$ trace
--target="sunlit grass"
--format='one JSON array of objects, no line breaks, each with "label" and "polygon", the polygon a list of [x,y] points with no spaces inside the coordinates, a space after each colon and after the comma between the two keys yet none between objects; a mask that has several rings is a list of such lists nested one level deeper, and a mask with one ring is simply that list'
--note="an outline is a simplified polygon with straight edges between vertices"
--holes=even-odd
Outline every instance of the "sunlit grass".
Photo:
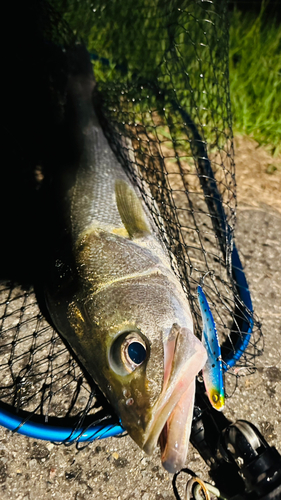
[{"label": "sunlit grass", "polygon": [[258,143],[270,146],[273,153],[278,154],[281,150],[281,27],[271,19],[265,22],[263,10],[256,19],[251,13],[246,14],[234,10],[231,21],[230,34],[230,92],[232,105],[234,132],[252,136]]},{"label": "sunlit grass", "polygon": [[[280,138],[281,134],[281,27],[271,19],[266,20],[263,7],[259,15],[250,12],[246,13],[235,10],[230,14],[230,50],[229,54],[230,92],[232,107],[234,133],[251,136],[260,144],[268,147],[275,155],[281,152]],[[141,72],[145,76],[152,78],[151,69],[158,66],[157,54],[162,54],[160,41],[146,36],[146,30],[142,28],[144,22],[150,25],[151,33],[157,34],[161,21],[158,11],[144,19],[140,14],[142,6],[150,5],[149,0],[129,0],[119,11],[117,2],[109,3],[99,9],[93,8],[92,0],[55,0],[54,5],[62,11],[65,18],[75,32],[80,34],[88,44],[89,51],[109,59],[110,64],[105,66],[99,61],[94,62],[95,77],[100,82],[108,82],[116,80],[116,70],[120,79],[118,64],[126,67],[122,77],[129,80],[132,74]],[[200,121],[210,122],[208,108],[218,109],[216,90],[205,95],[198,83],[198,60],[203,67],[205,77],[211,81],[213,70],[208,59],[203,57],[193,58],[189,43],[184,38],[181,45],[177,39],[178,47],[181,47],[181,57],[189,71],[189,80],[192,84],[193,99],[200,108]],[[182,72],[174,70],[173,80],[176,87],[182,89],[182,105],[188,109],[190,98],[190,88],[185,87]],[[193,25],[188,26],[188,35],[193,30],[193,38],[198,43],[201,39],[200,30],[195,20]],[[214,74],[219,74],[220,54],[217,54],[217,67]],[[206,130],[206,138],[211,141],[210,132]],[[205,102],[208,97],[212,102]],[[126,22],[130,16],[130,23]],[[101,3],[96,2],[95,7]],[[132,12],[136,13],[133,17]]]}]

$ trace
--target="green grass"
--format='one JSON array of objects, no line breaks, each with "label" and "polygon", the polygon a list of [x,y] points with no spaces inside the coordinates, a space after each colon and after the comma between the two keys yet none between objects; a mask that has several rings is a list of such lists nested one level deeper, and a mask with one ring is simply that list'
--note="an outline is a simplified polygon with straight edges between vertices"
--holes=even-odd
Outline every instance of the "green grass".
[{"label": "green grass", "polygon": [[[175,85],[182,105],[188,110],[200,109],[199,115],[192,114],[198,126],[203,123],[201,130],[210,143],[218,139],[214,132],[216,128],[224,130],[227,119],[224,98],[227,94],[227,84],[224,71],[225,66],[224,35],[220,30],[220,18],[215,16],[216,32],[222,41],[216,48],[211,24],[196,21],[197,13],[203,18],[195,3],[189,5],[190,13],[194,9],[193,16],[184,24],[176,8],[173,15],[167,10],[170,19],[169,24],[176,29],[179,23],[183,28],[182,33],[177,32],[176,43],[176,51],[172,54],[173,60],[168,69],[173,75],[173,85],[167,72],[167,66],[161,64],[169,42],[162,37],[162,18],[149,0],[128,0],[124,2],[104,2],[96,0],[94,10],[92,0],[53,0],[55,7],[60,9],[73,30],[86,40],[90,51],[111,60],[110,66],[106,67],[100,62],[95,62],[94,68],[97,81],[103,82],[114,82],[116,78],[129,81],[133,74],[142,75],[152,80],[156,78],[161,87],[168,77],[167,89]],[[281,26],[271,20],[266,21],[263,7],[258,17],[252,13],[242,13],[235,9],[230,18],[230,49],[229,56],[230,92],[232,107],[234,133],[251,136],[262,145],[268,146],[272,153],[277,154],[281,152]],[[118,71],[118,64],[127,66],[127,74],[122,76]],[[201,42],[206,42],[203,31],[209,35],[209,49],[205,49]],[[188,80],[184,74],[184,68],[188,69]],[[199,73],[204,74],[204,80],[198,77]],[[135,105],[134,112],[140,111]],[[206,17],[213,15],[208,11]],[[174,34],[170,30],[169,37]]]},{"label": "green grass", "polygon": [[251,136],[260,144],[269,146],[273,153],[278,154],[281,150],[281,27],[271,19],[265,22],[263,10],[256,19],[253,15],[234,11],[231,19],[230,36],[230,92],[232,105],[234,132]]}]

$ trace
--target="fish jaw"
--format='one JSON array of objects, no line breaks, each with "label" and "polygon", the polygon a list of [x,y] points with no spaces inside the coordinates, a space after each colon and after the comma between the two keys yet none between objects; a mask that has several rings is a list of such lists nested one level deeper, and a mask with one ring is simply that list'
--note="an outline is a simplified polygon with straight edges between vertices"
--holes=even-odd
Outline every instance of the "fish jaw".
[{"label": "fish jaw", "polygon": [[186,459],[188,448],[192,422],[195,393],[195,378],[185,391],[169,417],[165,426],[160,435],[161,458],[163,467],[170,473],[175,473],[182,469]]},{"label": "fish jaw", "polygon": [[164,350],[165,354],[164,359],[164,380],[162,392],[152,411],[152,417],[146,431],[146,438],[143,448],[146,453],[151,454],[160,438],[160,444],[162,451],[162,463],[168,472],[174,473],[182,467],[186,458],[192,422],[195,388],[195,379],[197,374],[202,368],[206,362],[207,356],[206,352],[202,344],[188,328],[179,328],[176,335],[171,334],[165,344]]}]

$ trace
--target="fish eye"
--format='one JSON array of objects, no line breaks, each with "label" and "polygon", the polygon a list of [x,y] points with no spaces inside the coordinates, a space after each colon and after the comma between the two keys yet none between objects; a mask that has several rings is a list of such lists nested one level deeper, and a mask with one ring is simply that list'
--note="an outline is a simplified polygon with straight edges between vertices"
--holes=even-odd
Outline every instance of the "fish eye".
[{"label": "fish eye", "polygon": [[126,366],[133,371],[136,367],[141,365],[145,361],[146,357],[146,346],[144,342],[140,337],[135,334],[129,334],[124,340],[121,349],[121,357],[125,365]]},{"label": "fish eye", "polygon": [[128,347],[127,351],[130,358],[135,364],[140,365],[145,360],[146,356],[146,350],[144,346],[139,342],[132,342]]},{"label": "fish eye", "polygon": [[125,332],[118,337],[114,342],[111,348],[109,359],[110,364],[113,369],[118,373],[125,375],[129,373],[132,373],[135,369],[143,364],[147,358],[148,354],[148,349],[145,341],[142,337],[138,332]]}]

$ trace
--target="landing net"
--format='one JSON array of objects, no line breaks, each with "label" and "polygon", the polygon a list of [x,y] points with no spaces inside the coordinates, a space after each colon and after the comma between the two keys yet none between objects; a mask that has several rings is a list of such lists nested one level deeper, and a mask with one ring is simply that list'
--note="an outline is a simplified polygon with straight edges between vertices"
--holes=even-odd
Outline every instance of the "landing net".
[{"label": "landing net", "polygon": [[[10,101],[7,107],[4,134],[8,144],[13,144],[10,169],[1,173],[9,193],[2,199],[3,229],[0,299],[0,401],[4,413],[19,416],[19,420],[11,423],[9,428],[23,430],[28,422],[63,424],[67,430],[62,439],[52,436],[53,440],[72,440],[81,437],[81,429],[96,424],[101,426],[90,435],[102,437],[107,424],[109,429],[116,421],[97,388],[88,382],[85,375],[59,336],[47,321],[44,308],[34,291],[36,270],[42,248],[42,239],[37,230],[47,215],[42,204],[46,180],[52,175],[45,168],[49,160],[48,146],[55,143],[56,132],[59,128],[69,68],[66,55],[83,37],[90,54],[96,79],[95,104],[102,125],[113,150],[131,178],[138,186],[152,214],[170,254],[172,264],[188,297],[193,314],[196,334],[200,338],[202,325],[196,291],[199,283],[203,286],[215,320],[221,344],[226,381],[254,370],[256,356],[262,353],[262,339],[260,326],[253,313],[250,294],[235,244],[234,234],[236,205],[236,190],[228,72],[228,27],[226,2],[205,0],[175,1],[117,0],[76,3],[70,2],[55,2],[56,9],[44,2],[27,2],[17,14],[19,25],[11,51],[21,50],[24,57],[18,68],[11,71],[11,83],[18,71],[25,74],[24,93],[7,80]],[[8,217],[3,205],[11,202],[10,193],[14,195],[16,216]],[[16,112],[21,135],[14,139],[14,117]]]}]

